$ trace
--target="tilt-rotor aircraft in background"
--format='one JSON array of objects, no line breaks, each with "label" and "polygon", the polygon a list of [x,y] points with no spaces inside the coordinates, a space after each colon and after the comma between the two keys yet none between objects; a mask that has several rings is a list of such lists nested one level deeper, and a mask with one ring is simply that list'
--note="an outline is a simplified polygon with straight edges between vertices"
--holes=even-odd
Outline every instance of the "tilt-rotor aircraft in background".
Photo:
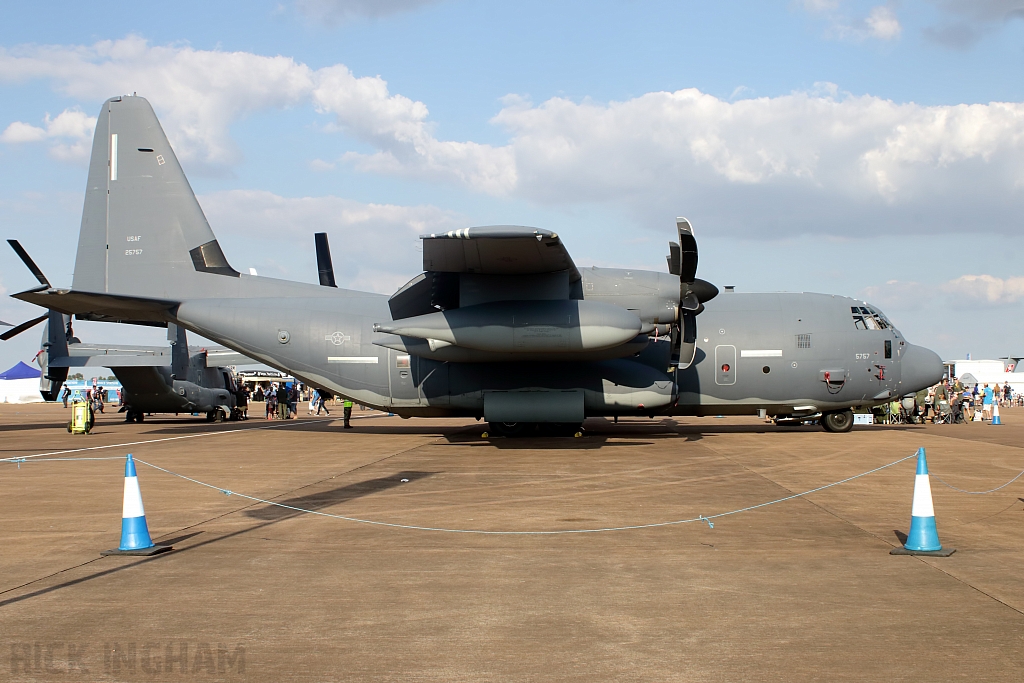
[{"label": "tilt-rotor aircraft in background", "polygon": [[697,247],[689,221],[677,220],[678,241],[670,243],[668,273],[602,268],[578,269],[555,232],[516,226],[476,227],[423,236],[423,272],[390,296],[242,274],[229,265],[147,100],[128,96],[108,99],[100,113],[95,134],[72,288],[60,289],[45,286],[15,294],[16,298],[83,319],[178,325],[335,394],[407,417],[468,416],[487,420],[494,435],[535,433],[542,424],[576,429],[586,417],[754,414],[797,419],[818,416],[826,431],[847,431],[853,423],[852,408],[879,404],[939,382],[944,368],[935,352],[907,342],[878,309],[848,297],[802,293],[724,293],[696,277]]}]

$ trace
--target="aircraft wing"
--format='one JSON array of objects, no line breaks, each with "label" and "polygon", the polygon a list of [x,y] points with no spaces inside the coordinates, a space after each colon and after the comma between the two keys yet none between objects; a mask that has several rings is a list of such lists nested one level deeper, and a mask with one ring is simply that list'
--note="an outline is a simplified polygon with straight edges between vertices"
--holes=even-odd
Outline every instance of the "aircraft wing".
[{"label": "aircraft wing", "polygon": [[[68,356],[51,359],[49,365],[53,367],[106,367],[104,368],[170,366],[172,362],[172,349],[168,346],[118,345],[108,345],[79,343],[68,345]],[[253,364],[257,362],[248,357],[223,347],[208,347],[207,352],[207,367]],[[200,352],[202,347],[189,347],[190,356]]]},{"label": "aircraft wing", "polygon": [[557,234],[546,230],[517,226],[484,226],[420,236],[423,241],[423,270],[429,272],[507,275],[526,275],[570,271],[570,281],[576,282],[581,277],[571,257]]},{"label": "aircraft wing", "polygon": [[222,367],[236,365],[246,365],[261,364],[261,362],[227,348],[223,347],[207,347],[207,367]]},{"label": "aircraft wing", "polygon": [[138,367],[169,366],[171,362],[171,349],[167,347],[132,345],[117,346],[79,343],[68,345],[68,356],[51,359],[48,364],[52,367],[104,367],[108,368],[119,367]]}]

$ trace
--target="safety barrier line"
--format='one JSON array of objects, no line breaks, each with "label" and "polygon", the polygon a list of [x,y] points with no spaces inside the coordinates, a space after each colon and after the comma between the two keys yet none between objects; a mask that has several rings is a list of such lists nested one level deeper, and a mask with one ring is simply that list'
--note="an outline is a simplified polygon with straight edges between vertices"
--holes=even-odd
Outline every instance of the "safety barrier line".
[{"label": "safety barrier line", "polygon": [[847,478],[800,493],[790,495],[779,499],[709,516],[700,515],[695,518],[637,525],[586,529],[560,530],[525,530],[517,531],[497,530],[457,529],[400,524],[340,515],[297,507],[240,493],[195,479],[137,458],[135,462],[204,487],[219,491],[226,495],[235,495],[245,499],[302,513],[315,515],[357,523],[408,530],[487,535],[561,535],[636,530],[669,526],[695,522],[706,522],[710,528],[715,528],[711,520],[749,511],[801,497],[849,482],[880,471],[916,457],[916,453],[910,455],[873,469]]},{"label": "safety barrier line", "polygon": [[340,418],[325,418],[325,419],[289,421],[285,424],[276,424],[259,427],[248,427],[229,430],[208,432],[149,440],[65,450],[22,456],[15,456],[4,458],[0,458],[0,462],[24,462],[28,459],[41,458],[52,455],[60,455],[72,453],[149,444],[177,440],[229,434],[250,431],[280,428],[303,424],[316,423],[336,420]]},{"label": "safety barrier line", "polygon": [[1024,469],[1020,473],[1004,484],[995,488],[985,491],[968,491],[949,484],[940,477],[934,473],[930,473],[930,476],[936,479],[943,484],[948,487],[959,492],[972,495],[983,495],[995,492],[1008,486],[1024,475]]}]

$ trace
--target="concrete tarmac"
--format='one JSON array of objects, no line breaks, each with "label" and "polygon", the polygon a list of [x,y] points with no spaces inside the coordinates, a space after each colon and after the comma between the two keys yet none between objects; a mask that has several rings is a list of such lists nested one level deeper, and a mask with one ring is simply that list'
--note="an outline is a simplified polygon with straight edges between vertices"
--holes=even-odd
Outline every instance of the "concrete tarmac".
[{"label": "concrete tarmac", "polygon": [[[101,416],[91,436],[67,434],[68,411],[57,405],[0,405],[0,457],[28,460],[0,465],[0,652],[0,679],[14,681],[883,681],[1024,681],[1024,477],[991,495],[964,495],[936,480],[976,492],[997,487],[1024,470],[1024,409],[1004,409],[1003,424],[856,427],[851,434],[830,434],[813,427],[778,428],[751,418],[589,420],[584,438],[482,439],[483,424],[467,420],[408,420],[355,410],[354,430],[342,431],[340,416],[292,420],[212,424],[196,418],[154,416],[142,424],[124,424],[118,415]],[[398,525],[490,532],[566,531],[655,524],[723,513],[805,491],[911,456],[926,446],[942,545],[958,549],[950,558],[889,556],[909,527],[915,459],[804,497],[713,520],[625,530],[554,534],[492,534],[418,530],[314,515],[228,495],[230,491],[333,515]],[[150,558],[99,555],[119,542],[125,453],[215,487],[211,489],[138,463],[138,472],[151,534],[176,550]]]}]

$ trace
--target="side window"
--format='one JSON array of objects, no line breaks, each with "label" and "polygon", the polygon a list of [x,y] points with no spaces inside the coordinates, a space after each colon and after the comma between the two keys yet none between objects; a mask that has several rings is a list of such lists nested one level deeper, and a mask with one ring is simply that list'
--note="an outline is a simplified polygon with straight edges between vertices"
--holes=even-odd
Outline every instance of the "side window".
[{"label": "side window", "polygon": [[884,356],[887,360],[892,358],[892,344],[891,340],[884,340]]}]

